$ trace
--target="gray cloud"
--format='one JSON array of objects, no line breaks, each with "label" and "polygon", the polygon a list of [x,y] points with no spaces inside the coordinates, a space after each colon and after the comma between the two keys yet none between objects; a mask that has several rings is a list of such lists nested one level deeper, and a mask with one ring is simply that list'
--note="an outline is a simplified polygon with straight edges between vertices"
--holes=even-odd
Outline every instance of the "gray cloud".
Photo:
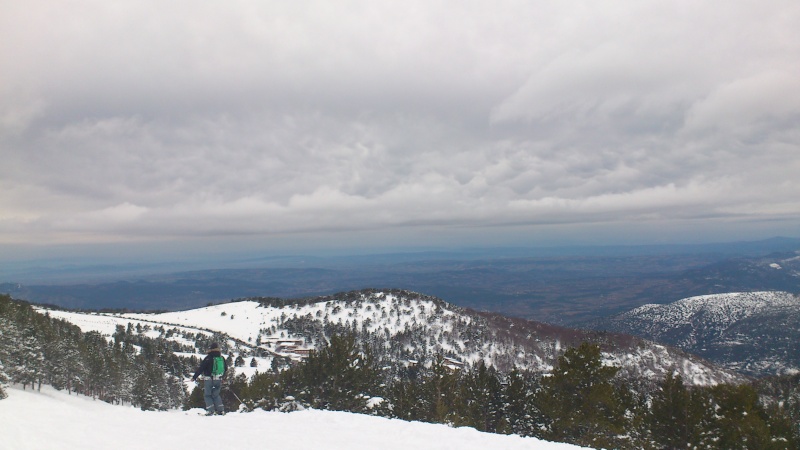
[{"label": "gray cloud", "polygon": [[0,146],[0,243],[93,241],[245,235],[280,236],[302,233],[380,230],[388,236],[397,230],[471,230],[470,239],[506,227],[515,239],[538,234],[554,223],[585,233],[586,227],[679,229],[751,231],[755,233],[798,230],[800,149],[800,31],[800,7],[794,2],[674,3],[514,2],[454,6],[446,2],[316,2],[302,3],[244,1],[221,4],[186,2],[85,2],[67,5],[45,0],[38,2],[0,2]]}]

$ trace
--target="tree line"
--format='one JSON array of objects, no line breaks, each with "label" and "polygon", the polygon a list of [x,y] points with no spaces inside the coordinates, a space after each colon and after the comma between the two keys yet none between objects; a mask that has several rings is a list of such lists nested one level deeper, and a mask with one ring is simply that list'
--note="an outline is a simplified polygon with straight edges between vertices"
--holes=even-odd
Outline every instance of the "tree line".
[{"label": "tree line", "polygon": [[[351,335],[333,335],[327,343],[303,362],[278,373],[260,373],[250,379],[231,377],[222,393],[230,408],[237,408],[241,399],[245,408],[288,411],[304,408],[339,410],[417,421],[473,427],[480,431],[531,436],[551,441],[566,442],[595,448],[644,449],[797,449],[800,442],[797,415],[798,377],[794,377],[794,404],[770,402],[756,390],[756,385],[719,385],[711,387],[688,387],[679,376],[669,376],[659,384],[618,378],[618,368],[603,366],[599,346],[587,343],[565,350],[551,374],[514,370],[504,374],[482,364],[472,370],[453,370],[441,354],[427,365],[422,363],[385,375],[389,369],[378,364],[371,350],[361,344]],[[202,406],[199,388],[188,402],[187,407]]]},{"label": "tree line", "polygon": [[[128,404],[148,410],[178,408],[185,402],[186,394],[182,379],[192,363],[190,359],[176,357],[176,343],[163,339],[149,339],[128,328],[118,327],[111,342],[98,332],[83,333],[77,326],[35,311],[28,303],[14,300],[7,296],[0,296],[0,338],[4,342],[0,349],[0,382],[21,384],[23,388],[40,389],[42,384],[50,385],[57,389],[93,397],[110,403]],[[6,395],[0,387],[0,396]]]}]

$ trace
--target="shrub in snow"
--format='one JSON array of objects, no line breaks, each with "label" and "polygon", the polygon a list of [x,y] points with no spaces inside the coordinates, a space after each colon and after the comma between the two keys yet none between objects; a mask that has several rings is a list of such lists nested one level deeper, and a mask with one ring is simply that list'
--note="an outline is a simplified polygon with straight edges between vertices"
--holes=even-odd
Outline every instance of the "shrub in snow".
[{"label": "shrub in snow", "polygon": [[8,381],[8,377],[6,374],[1,360],[0,362],[0,400],[5,399],[7,396],[5,389],[7,386]]}]

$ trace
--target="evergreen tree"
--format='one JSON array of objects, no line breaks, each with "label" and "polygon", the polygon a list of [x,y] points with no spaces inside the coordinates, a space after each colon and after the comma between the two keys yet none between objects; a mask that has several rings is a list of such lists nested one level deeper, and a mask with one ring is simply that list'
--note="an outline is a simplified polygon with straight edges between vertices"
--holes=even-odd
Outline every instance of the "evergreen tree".
[{"label": "evergreen tree", "polygon": [[716,406],[712,395],[710,389],[706,388],[695,388],[689,390],[690,395],[689,412],[689,417],[692,425],[689,435],[689,446],[692,448],[706,448],[713,449],[718,438],[715,427],[715,412]]},{"label": "evergreen tree", "polygon": [[551,376],[543,380],[543,389],[537,403],[546,416],[549,428],[546,437],[550,439],[565,442],[571,442],[593,447],[619,447],[617,437],[625,431],[624,411],[612,380],[619,368],[603,366],[599,346],[583,342],[578,348],[571,348],[558,358],[558,363]]},{"label": "evergreen tree", "polygon": [[272,373],[259,373],[252,376],[247,384],[243,388],[240,397],[245,403],[248,409],[260,408],[267,410],[273,410],[279,408],[280,401],[284,400],[286,389],[278,383],[279,375]]},{"label": "evergreen tree", "polygon": [[749,450],[779,448],[785,447],[776,447],[765,419],[765,413],[759,404],[757,392],[749,385],[732,386],[728,385],[720,385],[710,388],[716,406],[714,420],[716,430],[717,444],[719,448],[730,449],[745,449]]},{"label": "evergreen tree", "polygon": [[366,402],[370,395],[378,389],[379,371],[370,350],[359,348],[353,334],[332,336],[329,343],[317,352],[312,352],[304,363],[286,373],[285,378],[293,380],[298,397],[316,408],[360,412],[366,410]]},{"label": "evergreen tree", "polygon": [[22,384],[24,389],[30,384],[32,388],[38,381],[40,386],[43,378],[45,369],[43,348],[36,336],[36,333],[32,324],[28,324],[24,329],[19,338],[13,345],[9,352],[10,374],[13,382]]},{"label": "evergreen tree", "polygon": [[[0,396],[6,397],[5,387],[12,381],[11,373],[7,371],[6,367],[9,367],[12,362],[12,357],[11,350],[19,345],[19,338],[15,323],[7,319],[2,315],[0,315],[0,338],[4,344],[0,346]],[[12,312],[11,305],[6,300],[5,296],[0,296],[0,313],[10,317]]]},{"label": "evergreen tree", "polygon": [[652,399],[651,429],[654,440],[660,444],[664,449],[679,449],[686,448],[694,432],[693,427],[695,423],[690,413],[690,395],[680,375],[675,376],[669,373]]},{"label": "evergreen tree", "polygon": [[[0,400],[7,398],[7,394],[5,390],[7,386],[9,381],[9,377],[7,376],[1,357],[0,359]],[[2,338],[2,333],[0,333],[0,338]]]},{"label": "evergreen tree", "polygon": [[452,424],[456,421],[454,415],[453,407],[456,401],[458,385],[457,382],[458,378],[454,371],[445,364],[444,356],[440,353],[436,357],[432,364],[429,375],[423,387],[423,396],[425,404],[429,409],[426,414],[425,420],[430,422]]},{"label": "evergreen tree", "polygon": [[58,389],[67,389],[68,393],[79,392],[82,387],[82,380],[85,369],[83,357],[79,342],[74,340],[70,337],[51,343],[48,360],[49,368],[54,387]]},{"label": "evergreen tree", "polygon": [[429,406],[426,402],[423,393],[422,382],[416,378],[407,378],[405,379],[398,379],[393,382],[387,391],[386,396],[388,410],[386,414],[392,417],[410,421],[425,421],[430,420],[428,417]]},{"label": "evergreen tree", "polygon": [[[227,381],[223,381],[223,388],[221,391],[221,396],[225,409],[229,411],[235,411],[239,409],[242,404],[240,400],[244,401],[245,391],[247,390],[248,380],[244,374],[234,375],[234,370],[229,371],[230,377],[226,374]],[[252,409],[251,405],[245,405],[245,408]]]},{"label": "evergreen tree", "polygon": [[764,403],[764,408],[769,420],[769,425],[772,435],[778,442],[785,441],[793,448],[800,448],[800,374],[794,374],[762,378],[755,381],[754,386]]},{"label": "evergreen tree", "polygon": [[766,418],[772,439],[772,447],[778,449],[796,449],[800,448],[800,425],[792,421],[791,417],[782,403],[774,402],[764,406],[764,411],[766,414]]},{"label": "evergreen tree", "polygon": [[493,369],[488,369],[482,361],[477,369],[463,374],[461,381],[461,387],[457,404],[460,406],[458,413],[458,425],[470,426],[480,431],[497,432],[508,432],[508,425],[504,418],[503,411],[502,389],[496,373]]},{"label": "evergreen tree", "polygon": [[205,408],[204,393],[204,388],[200,382],[195,382],[195,386],[191,389],[191,393],[185,397],[183,408],[184,410],[188,410],[194,408]]},{"label": "evergreen tree", "polygon": [[152,364],[143,364],[136,376],[132,394],[132,404],[139,407],[143,410],[157,410],[160,402],[153,389],[159,384],[158,376],[160,375],[155,372]]},{"label": "evergreen tree", "polygon": [[165,380],[166,402],[166,409],[175,409],[179,408],[184,404],[187,393],[182,379],[176,376],[170,374],[166,374],[164,380]]},{"label": "evergreen tree", "polygon": [[84,362],[86,369],[85,387],[87,395],[97,398],[105,399],[106,392],[111,388],[110,383],[112,378],[110,372],[110,359],[106,355],[106,340],[99,332],[89,332],[84,335],[83,350],[84,348]]},{"label": "evergreen tree", "polygon": [[515,369],[508,374],[505,387],[503,392],[504,412],[510,428],[510,432],[522,436],[532,436],[541,437],[540,424],[544,423],[544,419],[535,402],[536,384],[532,376]]},{"label": "evergreen tree", "polygon": [[178,392],[171,392],[168,380],[170,376],[165,374],[163,370],[156,365],[140,357],[140,369],[134,385],[133,396],[133,404],[139,407],[143,410],[165,410],[180,406],[183,401],[183,396]]},{"label": "evergreen tree", "polygon": [[615,391],[625,418],[624,433],[618,437],[618,442],[621,448],[648,449],[652,448],[652,438],[650,428],[649,414],[651,405],[653,384],[650,380],[642,379],[621,378],[618,374],[614,379]]}]

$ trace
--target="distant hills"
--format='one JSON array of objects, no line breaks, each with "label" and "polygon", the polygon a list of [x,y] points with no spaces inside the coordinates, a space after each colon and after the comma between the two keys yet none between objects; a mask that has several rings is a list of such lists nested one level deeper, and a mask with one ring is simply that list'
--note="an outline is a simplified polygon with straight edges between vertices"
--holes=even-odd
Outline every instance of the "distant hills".
[{"label": "distant hills", "polygon": [[[21,299],[72,308],[150,310],[178,310],[199,307],[236,298],[259,297],[304,298],[375,287],[407,289],[432,295],[456,305],[559,325],[572,326],[598,318],[624,312],[642,305],[670,303],[683,298],[719,293],[775,290],[800,293],[800,279],[797,275],[800,239],[776,238],[764,241],[690,246],[647,246],[544,249],[500,249],[477,251],[430,252],[321,258],[294,257],[253,259],[233,264],[228,268],[188,271],[162,272],[128,274],[103,281],[79,281],[80,268],[71,264],[61,270],[41,271],[38,283],[20,283],[12,278],[0,279],[0,291]],[[9,270],[6,277],[22,272]],[[69,279],[61,277],[65,270],[70,274]],[[106,267],[103,273],[107,275],[113,271]],[[101,268],[86,269],[96,272]]]},{"label": "distant hills", "polygon": [[[588,327],[640,336],[696,354],[737,372],[755,376],[795,373],[800,372],[800,296],[784,292],[751,292],[708,295],[689,298],[663,305],[645,305],[621,314],[589,322]],[[746,271],[757,277],[760,271]]]}]

